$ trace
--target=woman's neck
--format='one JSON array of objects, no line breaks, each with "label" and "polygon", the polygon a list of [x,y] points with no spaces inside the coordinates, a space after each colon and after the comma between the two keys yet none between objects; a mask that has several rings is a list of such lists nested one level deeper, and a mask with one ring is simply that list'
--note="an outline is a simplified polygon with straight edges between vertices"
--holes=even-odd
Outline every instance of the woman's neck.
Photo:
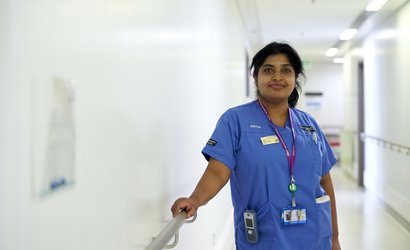
[{"label": "woman's neck", "polygon": [[273,123],[279,126],[285,127],[286,122],[288,115],[288,110],[289,106],[287,102],[275,103],[270,102],[266,100],[263,98],[259,98],[259,99],[265,108],[268,113],[269,116]]}]

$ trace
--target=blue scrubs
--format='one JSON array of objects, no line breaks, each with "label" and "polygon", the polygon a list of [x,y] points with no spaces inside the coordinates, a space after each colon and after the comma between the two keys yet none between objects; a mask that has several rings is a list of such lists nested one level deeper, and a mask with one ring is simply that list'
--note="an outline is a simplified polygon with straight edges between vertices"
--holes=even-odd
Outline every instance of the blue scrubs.
[{"label": "blue scrubs", "polygon": [[[261,137],[276,135],[257,100],[249,103],[230,109],[224,113],[218,122],[215,130],[202,152],[208,161],[211,156],[224,164],[232,170],[230,181],[234,211],[235,235],[237,249],[245,250],[254,249],[266,250],[270,249],[291,250],[317,250],[331,250],[331,238],[332,232],[330,202],[316,203],[316,199],[326,194],[320,184],[321,177],[327,174],[336,161],[329,145],[318,125],[310,115],[297,109],[291,109],[296,139],[296,158],[294,174],[297,187],[295,194],[297,205],[306,208],[307,224],[293,225],[282,225],[281,220],[282,209],[291,205],[291,194],[288,189],[290,182],[290,173],[286,156],[281,142],[265,145],[261,144]],[[243,213],[245,209],[252,209],[256,211],[259,230],[259,241],[256,245],[246,241]],[[283,139],[290,150],[293,144],[292,133],[288,120],[285,127],[276,126]]]}]

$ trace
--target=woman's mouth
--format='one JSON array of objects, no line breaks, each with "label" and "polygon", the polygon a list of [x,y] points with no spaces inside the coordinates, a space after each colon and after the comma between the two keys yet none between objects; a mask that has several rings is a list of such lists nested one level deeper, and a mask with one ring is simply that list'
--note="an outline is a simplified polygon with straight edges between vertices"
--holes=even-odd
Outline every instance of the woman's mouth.
[{"label": "woman's mouth", "polygon": [[268,87],[275,89],[281,89],[286,87],[286,85],[281,83],[271,83],[273,84],[269,84]]}]

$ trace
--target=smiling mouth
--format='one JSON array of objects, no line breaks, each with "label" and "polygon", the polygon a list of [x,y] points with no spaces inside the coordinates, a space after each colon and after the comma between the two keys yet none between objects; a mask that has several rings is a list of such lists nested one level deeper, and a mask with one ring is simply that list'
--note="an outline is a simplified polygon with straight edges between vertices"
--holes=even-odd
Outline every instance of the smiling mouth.
[{"label": "smiling mouth", "polygon": [[267,85],[271,88],[278,89],[286,88],[285,87],[287,86],[285,84],[275,83]]}]

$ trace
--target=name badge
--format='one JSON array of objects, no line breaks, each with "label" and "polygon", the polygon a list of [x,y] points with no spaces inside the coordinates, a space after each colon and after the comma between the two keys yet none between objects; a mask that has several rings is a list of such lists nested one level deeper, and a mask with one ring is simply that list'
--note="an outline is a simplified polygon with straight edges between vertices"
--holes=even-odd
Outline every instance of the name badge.
[{"label": "name badge", "polygon": [[282,224],[286,225],[305,224],[307,220],[306,213],[306,208],[296,207],[288,206],[290,207],[284,208],[282,209],[281,220]]},{"label": "name badge", "polygon": [[263,145],[268,145],[272,144],[279,143],[278,137],[275,135],[270,135],[272,136],[268,136],[260,138],[261,141]]}]

